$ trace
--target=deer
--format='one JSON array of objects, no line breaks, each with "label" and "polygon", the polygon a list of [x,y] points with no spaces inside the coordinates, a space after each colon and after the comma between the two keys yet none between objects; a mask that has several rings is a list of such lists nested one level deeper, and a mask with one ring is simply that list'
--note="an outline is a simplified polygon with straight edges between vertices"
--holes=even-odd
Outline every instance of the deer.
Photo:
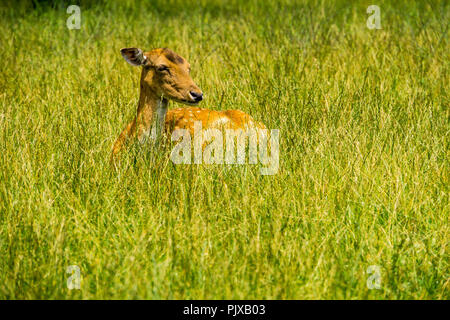
[{"label": "deer", "polygon": [[[132,66],[142,67],[140,82],[140,92],[137,109],[134,119],[125,126],[113,146],[110,158],[111,164],[115,165],[121,153],[130,142],[137,140],[143,144],[150,135],[154,139],[170,136],[175,129],[187,129],[192,136],[194,132],[194,122],[201,121],[202,129],[240,129],[244,130],[255,129],[266,129],[264,124],[255,120],[248,114],[240,110],[229,110],[219,111],[196,107],[203,99],[203,93],[190,76],[191,67],[187,60],[168,48],[159,48],[145,52],[138,48],[124,48],[119,51],[124,59]],[[168,110],[168,104],[169,100],[191,106]]]}]

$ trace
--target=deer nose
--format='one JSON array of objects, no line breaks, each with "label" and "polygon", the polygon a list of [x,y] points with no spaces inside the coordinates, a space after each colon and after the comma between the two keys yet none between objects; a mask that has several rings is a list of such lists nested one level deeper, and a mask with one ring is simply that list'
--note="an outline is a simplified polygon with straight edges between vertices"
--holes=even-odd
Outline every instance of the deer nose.
[{"label": "deer nose", "polygon": [[192,96],[193,100],[197,102],[202,101],[203,97],[203,93],[201,92],[190,91],[190,95]]}]

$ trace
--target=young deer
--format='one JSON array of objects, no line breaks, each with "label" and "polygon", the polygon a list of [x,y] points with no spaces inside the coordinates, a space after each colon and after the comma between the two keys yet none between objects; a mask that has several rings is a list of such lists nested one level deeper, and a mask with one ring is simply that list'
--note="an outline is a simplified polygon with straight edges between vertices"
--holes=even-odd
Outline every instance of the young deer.
[{"label": "young deer", "polygon": [[136,116],[125,128],[119,136],[114,145],[111,155],[111,161],[113,165],[118,158],[120,152],[128,142],[136,138],[142,143],[150,134],[164,131],[169,137],[175,129],[188,129],[190,133],[194,135],[194,121],[201,121],[203,129],[215,128],[220,129],[241,129],[245,130],[253,128],[265,129],[264,124],[256,121],[249,115],[239,110],[215,111],[196,107],[180,108],[168,111],[168,99],[190,105],[197,105],[203,98],[203,94],[199,87],[195,84],[190,75],[190,64],[183,58],[169,49],[165,48],[160,48],[145,52],[137,48],[125,48],[120,51],[127,62],[134,66],[142,66],[140,85],[140,94]]}]

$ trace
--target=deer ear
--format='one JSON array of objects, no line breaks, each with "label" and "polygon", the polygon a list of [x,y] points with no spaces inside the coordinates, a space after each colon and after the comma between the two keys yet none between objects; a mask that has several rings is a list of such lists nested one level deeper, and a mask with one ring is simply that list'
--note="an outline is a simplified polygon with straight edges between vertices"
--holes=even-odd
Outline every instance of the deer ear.
[{"label": "deer ear", "polygon": [[144,55],[142,50],[138,48],[124,48],[120,50],[122,55],[126,61],[130,64],[134,66],[140,66],[144,65],[147,61],[147,57]]}]

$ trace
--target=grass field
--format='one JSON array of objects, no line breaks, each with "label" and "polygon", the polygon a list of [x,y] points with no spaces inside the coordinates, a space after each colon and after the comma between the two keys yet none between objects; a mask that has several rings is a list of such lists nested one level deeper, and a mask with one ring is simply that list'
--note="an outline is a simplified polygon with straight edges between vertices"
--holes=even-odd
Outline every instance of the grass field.
[{"label": "grass field", "polygon": [[[284,1],[280,2],[159,0],[146,2],[119,1],[100,4],[81,2],[81,29],[69,30],[66,25],[68,2],[57,5],[2,4],[0,15],[0,299],[449,299],[449,96],[449,3],[445,1]],[[192,77],[207,96],[200,106],[217,110],[241,109],[273,129],[280,129],[280,163],[277,175],[261,176],[258,165],[175,165],[168,159],[169,150],[151,148],[130,152],[117,172],[112,171],[107,160],[114,140],[137,110],[139,70],[128,65],[120,55],[119,48],[136,46],[145,49],[168,47],[188,59],[192,66]],[[368,29],[366,8],[373,3],[381,7],[381,29]],[[69,291],[67,267],[73,265],[80,266],[82,288]],[[379,290],[367,287],[378,275]]]}]

